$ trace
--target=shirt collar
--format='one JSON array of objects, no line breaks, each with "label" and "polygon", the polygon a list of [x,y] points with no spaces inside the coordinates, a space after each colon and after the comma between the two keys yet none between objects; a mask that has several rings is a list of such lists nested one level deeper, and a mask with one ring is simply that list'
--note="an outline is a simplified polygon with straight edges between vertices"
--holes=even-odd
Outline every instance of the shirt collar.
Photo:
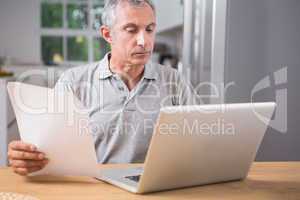
[{"label": "shirt collar", "polygon": [[158,77],[158,69],[157,69],[155,64],[153,62],[149,61],[145,66],[144,73],[144,78],[147,79],[152,80],[156,80]]},{"label": "shirt collar", "polygon": [[[97,74],[99,74],[99,79],[104,80],[102,79],[106,79],[114,75],[110,70],[109,67],[109,61],[111,54],[109,51],[100,62],[98,67],[96,75]],[[158,75],[157,69],[156,69],[154,64],[150,61],[145,65],[144,73],[143,77],[146,79],[153,80],[157,79]]]},{"label": "shirt collar", "polygon": [[105,79],[109,77],[113,76],[113,73],[110,71],[109,66],[110,53],[107,53],[101,61],[100,61],[96,75],[97,74],[98,74],[100,79]]}]

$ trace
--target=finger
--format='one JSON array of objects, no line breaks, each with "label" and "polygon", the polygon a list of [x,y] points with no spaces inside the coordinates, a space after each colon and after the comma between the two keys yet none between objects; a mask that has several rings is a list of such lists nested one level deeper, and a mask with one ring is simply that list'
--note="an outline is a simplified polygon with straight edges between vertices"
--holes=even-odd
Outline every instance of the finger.
[{"label": "finger", "polygon": [[15,150],[21,150],[31,152],[36,152],[37,150],[37,149],[34,145],[25,143],[21,141],[14,141],[9,144],[9,148]]},{"label": "finger", "polygon": [[22,151],[11,150],[8,152],[8,156],[10,160],[44,160],[45,158],[45,154],[41,153],[33,153]]},{"label": "finger", "polygon": [[34,167],[30,168],[13,168],[13,171],[18,174],[22,176],[25,176],[33,172],[35,172],[40,170],[44,167]]},{"label": "finger", "polygon": [[10,160],[10,164],[12,167],[19,168],[26,168],[37,167],[41,167],[45,166],[48,162],[48,160],[37,161],[25,160]]},{"label": "finger", "polygon": [[13,171],[18,174],[22,176],[26,176],[28,173],[28,169],[26,168],[13,168]]},{"label": "finger", "polygon": [[31,173],[36,172],[44,168],[44,166],[38,166],[40,167],[36,167],[28,168],[28,173]]}]

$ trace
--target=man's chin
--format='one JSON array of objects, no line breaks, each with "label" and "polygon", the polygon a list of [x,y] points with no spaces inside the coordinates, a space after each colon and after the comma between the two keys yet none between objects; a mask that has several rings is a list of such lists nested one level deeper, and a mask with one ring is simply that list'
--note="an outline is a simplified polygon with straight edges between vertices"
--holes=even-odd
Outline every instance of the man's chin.
[{"label": "man's chin", "polygon": [[141,58],[133,58],[132,60],[132,64],[137,65],[145,65],[148,61],[149,63],[150,58],[148,55],[147,57]]}]

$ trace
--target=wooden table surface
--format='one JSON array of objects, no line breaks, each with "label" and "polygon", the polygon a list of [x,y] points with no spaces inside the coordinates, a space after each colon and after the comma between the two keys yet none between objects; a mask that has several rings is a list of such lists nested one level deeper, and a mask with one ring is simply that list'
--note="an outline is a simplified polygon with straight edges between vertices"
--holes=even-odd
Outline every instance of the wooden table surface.
[{"label": "wooden table surface", "polygon": [[[300,200],[300,162],[257,162],[253,164],[247,179],[243,181],[195,187],[191,188],[160,192],[143,195],[135,195],[111,185],[88,177],[36,177],[32,178],[22,177],[14,174],[10,168],[0,168],[0,192],[10,192],[28,195],[44,200],[72,199],[77,200],[116,199],[173,199],[186,199],[227,200],[251,200],[255,199],[282,200]],[[124,165],[116,165],[112,166],[100,166],[100,168],[105,167],[124,167]]]}]

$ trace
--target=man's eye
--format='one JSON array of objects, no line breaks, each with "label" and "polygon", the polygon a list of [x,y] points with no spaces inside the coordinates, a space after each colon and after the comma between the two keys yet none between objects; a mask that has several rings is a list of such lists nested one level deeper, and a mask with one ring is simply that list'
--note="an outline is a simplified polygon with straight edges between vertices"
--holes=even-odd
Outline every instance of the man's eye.
[{"label": "man's eye", "polygon": [[127,32],[132,33],[136,33],[136,29],[126,29]]},{"label": "man's eye", "polygon": [[147,29],[145,30],[149,33],[152,33],[153,31],[153,29]]}]

